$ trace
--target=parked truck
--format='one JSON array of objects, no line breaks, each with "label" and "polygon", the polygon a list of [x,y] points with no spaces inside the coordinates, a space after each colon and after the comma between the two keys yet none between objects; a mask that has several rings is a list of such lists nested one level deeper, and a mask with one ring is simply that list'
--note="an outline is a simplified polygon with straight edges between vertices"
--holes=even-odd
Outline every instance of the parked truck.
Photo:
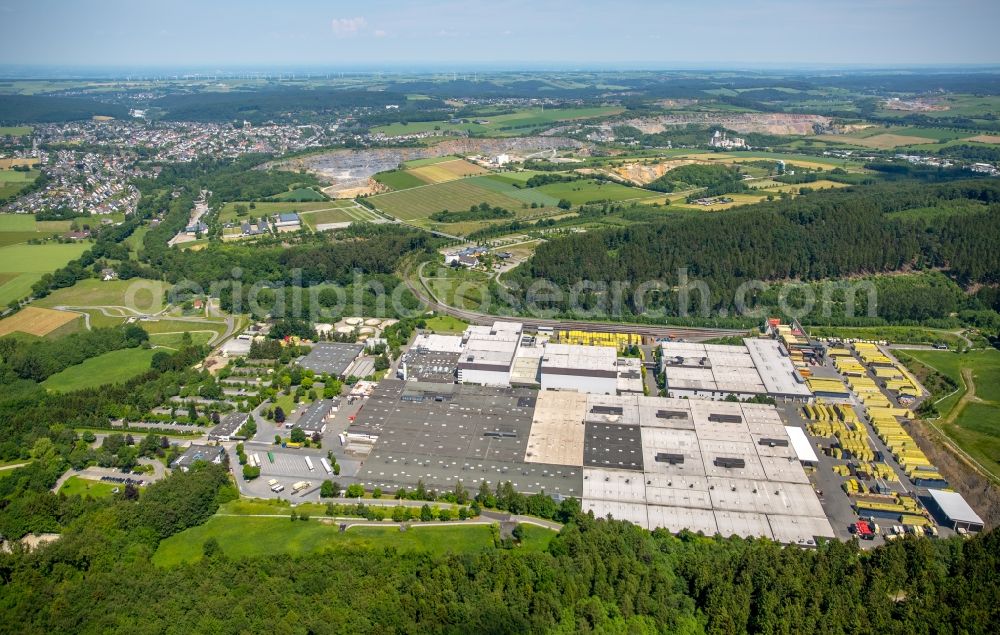
[{"label": "parked truck", "polygon": [[292,489],[293,492],[298,492],[307,488],[310,487],[311,483],[307,481],[300,481],[293,484]]}]

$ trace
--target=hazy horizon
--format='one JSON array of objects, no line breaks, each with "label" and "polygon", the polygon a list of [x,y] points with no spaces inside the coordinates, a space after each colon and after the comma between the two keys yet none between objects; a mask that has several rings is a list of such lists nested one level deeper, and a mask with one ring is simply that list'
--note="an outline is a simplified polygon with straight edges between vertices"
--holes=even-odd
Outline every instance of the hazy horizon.
[{"label": "hazy horizon", "polygon": [[39,0],[29,3],[0,0],[0,34],[5,42],[0,61],[8,74],[19,68],[110,69],[200,69],[204,72],[249,69],[388,70],[673,70],[936,68],[997,65],[1000,58],[993,31],[1000,20],[1000,3],[983,0],[958,0],[949,3],[927,0],[831,0],[820,4],[788,0],[708,0],[701,2],[623,0],[615,3],[586,0],[429,1],[377,0],[355,3],[297,0],[280,4],[258,0],[176,1],[167,6],[120,0]]}]

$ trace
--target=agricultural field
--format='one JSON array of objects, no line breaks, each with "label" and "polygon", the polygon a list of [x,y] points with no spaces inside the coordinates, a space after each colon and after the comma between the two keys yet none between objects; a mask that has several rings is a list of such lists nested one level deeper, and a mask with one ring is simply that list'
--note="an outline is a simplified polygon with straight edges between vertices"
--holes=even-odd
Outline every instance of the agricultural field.
[{"label": "agricultural field", "polygon": [[977,135],[966,140],[968,141],[985,144],[992,144],[996,145],[1000,144],[1000,135],[988,135],[985,134],[981,135]]},{"label": "agricultural field", "polygon": [[[522,202],[507,193],[502,193],[503,188],[501,183],[495,190],[477,183],[477,179],[461,179],[455,181],[373,196],[366,199],[381,211],[405,221],[413,221],[428,218],[431,214],[444,210],[461,211],[484,202],[513,211],[522,208]],[[505,189],[514,190],[512,186],[507,185]]]},{"label": "agricultural field", "polygon": [[592,180],[583,180],[568,182],[547,184],[533,189],[557,199],[567,199],[574,206],[609,200],[614,202],[662,197],[662,193],[655,192],[611,182]]},{"label": "agricultural field", "polygon": [[481,175],[488,173],[486,169],[462,159],[457,159],[414,168],[408,168],[407,172],[427,183],[442,183],[464,177]]},{"label": "agricultural field", "polygon": [[838,167],[849,167],[851,163],[837,158],[817,157],[792,154],[761,152],[746,152],[734,153],[720,152],[718,153],[691,153],[680,155],[684,158],[701,162],[735,164],[758,161],[763,159],[778,160],[784,160],[790,167],[799,166],[810,169],[829,170]]},{"label": "agricultural field", "polygon": [[[960,387],[959,392],[938,404],[941,417],[936,422],[939,428],[974,459],[996,476],[1000,477],[1000,351],[990,349],[960,354],[948,351],[926,350],[907,350],[906,354],[955,381]],[[969,376],[972,381],[972,387],[966,380]]]},{"label": "agricultural field", "polygon": [[[270,554],[299,555],[318,552],[329,547],[376,548],[393,548],[401,552],[428,552],[432,554],[459,553],[475,553],[494,548],[490,529],[487,525],[421,526],[415,524],[404,532],[400,532],[398,525],[387,523],[385,527],[364,526],[354,527],[342,533],[337,524],[314,520],[290,522],[287,515],[272,517],[213,516],[203,525],[188,529],[161,542],[153,558],[154,565],[166,567],[185,562],[195,562],[202,557],[204,543],[210,538],[215,538],[226,556],[233,558]],[[526,531],[525,543],[533,550],[543,550],[555,532]]]},{"label": "agricultural field", "polygon": [[[28,242],[30,240],[40,238],[46,238],[69,231],[73,221],[36,221],[33,215],[25,214],[0,214],[0,247]],[[0,182],[0,191],[4,184]]]},{"label": "agricultural field", "polygon": [[70,243],[66,244],[48,243],[39,245],[19,244],[8,245],[0,247],[0,306],[6,306],[12,301],[22,299],[30,294],[32,285],[46,273],[54,271],[82,254],[90,245],[86,243]]},{"label": "agricultural field", "polygon": [[398,136],[430,132],[455,133],[502,136],[527,134],[537,129],[547,127],[560,122],[607,117],[621,113],[624,109],[617,107],[597,107],[562,108],[554,109],[531,108],[494,116],[486,115],[469,117],[465,123],[450,123],[446,121],[399,123],[373,128],[372,132],[384,134],[388,136]]},{"label": "agricultural field", "polygon": [[15,195],[32,182],[39,176],[40,172],[37,170],[32,170],[28,172],[24,172],[9,170],[0,170],[0,200],[7,199]]},{"label": "agricultural field", "polygon": [[403,165],[406,169],[421,167],[454,160],[461,158],[453,155],[446,155],[442,156],[409,160],[404,162]]},{"label": "agricultural field", "polygon": [[59,488],[59,493],[68,496],[76,496],[89,497],[97,499],[110,497],[123,486],[117,484],[87,479],[76,476],[72,476]]},{"label": "agricultural field", "polygon": [[132,348],[113,351],[88,359],[81,363],[67,368],[47,378],[41,385],[49,390],[57,392],[67,392],[123,382],[149,370],[152,357],[156,353],[155,349]]},{"label": "agricultural field", "polygon": [[410,170],[393,170],[380,173],[374,176],[373,179],[393,190],[402,190],[427,185],[427,182],[419,178]]},{"label": "agricultural field", "polygon": [[38,163],[38,159],[32,158],[0,158],[0,171],[5,171],[17,166],[33,166]]},{"label": "agricultural field", "polygon": [[79,314],[64,311],[60,311],[32,306],[28,306],[8,317],[0,320],[0,337],[16,332],[42,337],[69,333],[78,329],[82,320]]}]

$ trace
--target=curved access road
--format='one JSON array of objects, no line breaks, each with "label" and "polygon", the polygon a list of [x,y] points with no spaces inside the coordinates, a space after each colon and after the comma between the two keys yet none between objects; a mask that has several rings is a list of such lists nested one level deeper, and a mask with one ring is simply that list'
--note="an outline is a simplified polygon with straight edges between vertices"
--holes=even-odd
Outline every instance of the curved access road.
[{"label": "curved access road", "polygon": [[416,284],[407,276],[403,275],[407,285],[416,298],[436,312],[452,316],[474,324],[491,324],[495,321],[507,319],[514,320],[532,328],[544,327],[569,330],[597,330],[614,333],[631,333],[657,338],[683,339],[689,341],[699,341],[721,337],[745,334],[747,329],[706,328],[643,324],[632,324],[619,322],[582,321],[514,316],[502,316],[462,309],[448,305],[438,300],[427,286],[422,275],[423,262],[416,274],[421,284]]}]

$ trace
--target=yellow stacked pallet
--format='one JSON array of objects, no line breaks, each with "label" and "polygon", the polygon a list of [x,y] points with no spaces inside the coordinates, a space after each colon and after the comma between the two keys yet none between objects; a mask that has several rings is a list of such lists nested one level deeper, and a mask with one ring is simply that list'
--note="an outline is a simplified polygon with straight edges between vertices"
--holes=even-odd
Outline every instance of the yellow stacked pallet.
[{"label": "yellow stacked pallet", "polygon": [[867,365],[893,365],[892,360],[881,352],[876,344],[862,343],[854,343],[855,350],[863,362]]},{"label": "yellow stacked pallet", "polygon": [[836,404],[834,408],[838,418],[848,424],[857,424],[859,420],[857,414],[852,406],[844,404]]},{"label": "yellow stacked pallet", "polygon": [[840,374],[846,376],[864,376],[865,370],[862,364],[861,364],[853,357],[839,357],[834,359],[834,365]]},{"label": "yellow stacked pallet", "polygon": [[827,352],[830,357],[838,358],[839,357],[852,357],[853,355],[847,348],[830,348]]},{"label": "yellow stacked pallet", "polygon": [[806,380],[809,388],[813,393],[848,394],[847,390],[843,383],[838,380],[832,379],[826,379],[811,377]]},{"label": "yellow stacked pallet", "polygon": [[932,480],[947,481],[933,466],[918,466],[911,469],[905,474],[912,480]]},{"label": "yellow stacked pallet", "polygon": [[904,366],[897,364],[896,367],[899,371],[910,383],[913,389],[913,394],[918,397],[926,395],[926,392],[920,388],[919,383],[913,375]]},{"label": "yellow stacked pallet", "polygon": [[842,449],[860,461],[869,462],[874,460],[874,452],[869,443],[867,435],[861,431],[855,431],[839,430],[834,432]]},{"label": "yellow stacked pallet", "polygon": [[850,475],[850,468],[846,465],[835,465],[831,467],[835,473],[841,476],[846,477]]},{"label": "yellow stacked pallet", "polygon": [[867,493],[867,487],[861,482],[853,478],[849,478],[843,483],[842,487],[849,496],[854,496]]},{"label": "yellow stacked pallet", "polygon": [[631,333],[612,333],[595,331],[561,330],[557,335],[560,342],[571,344],[594,346],[612,346],[620,350],[628,346],[641,344],[641,336]]},{"label": "yellow stacked pallet", "polygon": [[872,370],[875,376],[884,379],[903,379],[904,377],[903,373],[898,368],[894,367],[878,367]]},{"label": "yellow stacked pallet", "polygon": [[883,480],[893,482],[897,482],[898,478],[894,470],[886,463],[877,462],[872,464],[872,469],[875,476]]},{"label": "yellow stacked pallet", "polygon": [[873,418],[894,418],[899,417],[908,418],[912,418],[912,413],[909,409],[894,407],[890,405],[890,406],[879,408],[868,408],[867,411],[869,416]]}]

